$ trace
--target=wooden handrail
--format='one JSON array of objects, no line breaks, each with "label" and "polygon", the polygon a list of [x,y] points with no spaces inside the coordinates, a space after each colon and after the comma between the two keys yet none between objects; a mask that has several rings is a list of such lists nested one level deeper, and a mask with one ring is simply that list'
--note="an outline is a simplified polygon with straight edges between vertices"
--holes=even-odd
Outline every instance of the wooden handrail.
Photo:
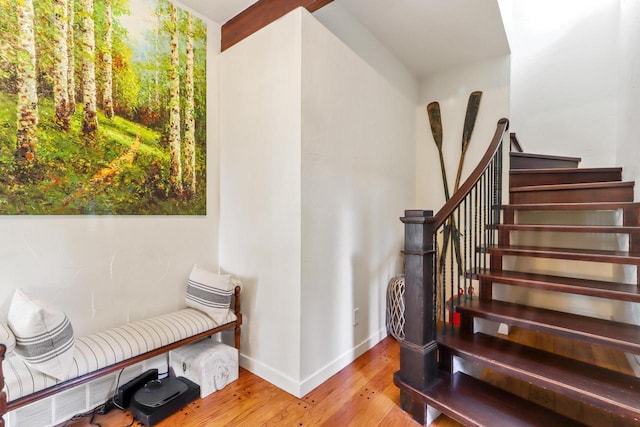
[{"label": "wooden handrail", "polygon": [[[401,220],[404,224],[405,234],[404,252],[405,278],[405,337],[400,350],[400,369],[394,376],[394,382],[400,389],[400,402],[402,409],[410,413],[421,425],[426,423],[425,396],[421,393],[415,395],[414,390],[426,390],[438,381],[438,365],[454,366],[450,360],[438,360],[441,355],[437,338],[439,321],[443,325],[442,334],[446,333],[445,325],[449,323],[451,332],[455,323],[455,316],[451,315],[448,321],[446,311],[453,313],[454,295],[474,295],[470,278],[464,275],[464,271],[472,271],[485,266],[480,260],[478,249],[484,245],[491,245],[495,236],[495,227],[500,217],[499,208],[502,199],[503,141],[510,122],[504,117],[498,121],[495,133],[483,157],[459,190],[455,192],[435,216],[431,210],[407,210]],[[444,268],[447,254],[451,256],[448,270]],[[467,256],[466,248],[475,256]],[[436,236],[442,232],[441,240]],[[454,286],[453,276],[457,278]],[[460,277],[465,276],[462,284]],[[461,243],[460,236],[465,236]],[[449,300],[445,301],[448,293]]]},{"label": "wooden handrail", "polygon": [[503,118],[498,121],[493,138],[489,146],[484,155],[476,167],[463,184],[458,191],[456,191],[435,216],[434,230],[436,230],[445,223],[447,219],[455,210],[469,193],[485,171],[496,152],[509,126],[509,122],[507,118]]}]

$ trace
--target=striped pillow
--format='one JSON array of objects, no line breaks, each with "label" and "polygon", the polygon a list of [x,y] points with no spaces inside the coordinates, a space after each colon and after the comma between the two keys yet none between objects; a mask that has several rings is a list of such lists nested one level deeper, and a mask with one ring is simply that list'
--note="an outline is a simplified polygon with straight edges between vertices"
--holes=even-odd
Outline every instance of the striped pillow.
[{"label": "striped pillow", "polygon": [[219,325],[225,323],[230,306],[234,287],[231,281],[230,275],[219,275],[200,268],[194,265],[189,277],[185,300],[188,307],[197,309],[207,314]]},{"label": "striped pillow", "polygon": [[65,314],[44,302],[32,299],[19,289],[15,291],[9,310],[8,317],[8,323],[16,338],[15,353],[19,356],[31,367],[50,376],[60,380],[66,379],[73,360],[74,344],[74,336],[72,326]]},{"label": "striped pillow", "polygon": [[5,325],[0,322],[0,344],[4,344],[6,348],[5,356],[9,355],[14,349],[16,344],[15,337],[11,330]]}]

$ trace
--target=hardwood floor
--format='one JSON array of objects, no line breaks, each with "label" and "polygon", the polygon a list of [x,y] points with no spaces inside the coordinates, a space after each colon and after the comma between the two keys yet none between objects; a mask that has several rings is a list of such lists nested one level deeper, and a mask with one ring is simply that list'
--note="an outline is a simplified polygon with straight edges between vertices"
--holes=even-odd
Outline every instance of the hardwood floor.
[{"label": "hardwood floor", "polygon": [[[392,383],[392,374],[399,369],[399,343],[388,337],[300,400],[241,368],[239,380],[203,399],[199,399],[160,423],[159,427],[243,426],[382,426],[415,427],[420,425],[399,408],[399,389]],[[114,410],[105,415],[96,415],[93,421],[105,427],[128,426],[132,421],[132,417],[128,412]],[[80,420],[66,423],[62,425],[75,427],[89,426],[91,415]],[[443,419],[437,425],[443,427],[460,425]],[[133,425],[141,425],[136,421]]]},{"label": "hardwood floor", "polygon": [[[157,425],[163,427],[239,426],[243,427],[266,426],[362,426],[419,427],[417,423],[399,407],[399,389],[392,383],[392,374],[399,369],[399,343],[388,337],[300,400],[241,368],[238,380],[204,399],[199,399]],[[622,352],[608,350],[597,346],[512,327],[508,339],[527,345],[593,362],[607,368],[631,374],[632,370]],[[539,404],[592,425],[617,427],[618,422],[608,418],[608,415],[575,401],[570,401],[547,390],[540,389],[489,370],[485,370],[483,379],[510,392],[532,400]],[[104,427],[142,426],[126,411],[114,410],[107,414],[95,416],[93,425],[99,424]],[[442,415],[432,423],[431,427],[459,427],[462,425]],[[90,426],[91,415],[80,420],[63,423],[64,427],[79,427]]]}]

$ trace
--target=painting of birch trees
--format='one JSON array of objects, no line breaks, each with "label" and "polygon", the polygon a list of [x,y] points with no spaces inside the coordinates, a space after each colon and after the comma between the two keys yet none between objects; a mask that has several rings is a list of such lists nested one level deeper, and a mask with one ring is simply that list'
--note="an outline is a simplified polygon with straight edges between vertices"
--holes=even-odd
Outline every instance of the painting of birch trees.
[{"label": "painting of birch trees", "polygon": [[0,121],[0,214],[177,215],[206,215],[206,27],[203,21],[166,0],[0,0]]}]

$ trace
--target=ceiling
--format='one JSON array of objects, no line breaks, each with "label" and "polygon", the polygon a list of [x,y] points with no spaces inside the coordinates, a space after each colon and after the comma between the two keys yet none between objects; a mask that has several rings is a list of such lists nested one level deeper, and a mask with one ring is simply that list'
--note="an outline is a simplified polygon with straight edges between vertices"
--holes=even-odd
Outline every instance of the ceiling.
[{"label": "ceiling", "polygon": [[257,1],[255,0],[180,0],[181,3],[189,7],[221,25]]},{"label": "ceiling", "polygon": [[[449,68],[487,58],[497,57],[508,53],[509,49],[498,5],[498,0],[335,0],[374,35],[409,71],[417,77],[425,76],[435,71]],[[254,0],[181,0],[182,3],[218,23],[222,24],[255,2]]]}]

